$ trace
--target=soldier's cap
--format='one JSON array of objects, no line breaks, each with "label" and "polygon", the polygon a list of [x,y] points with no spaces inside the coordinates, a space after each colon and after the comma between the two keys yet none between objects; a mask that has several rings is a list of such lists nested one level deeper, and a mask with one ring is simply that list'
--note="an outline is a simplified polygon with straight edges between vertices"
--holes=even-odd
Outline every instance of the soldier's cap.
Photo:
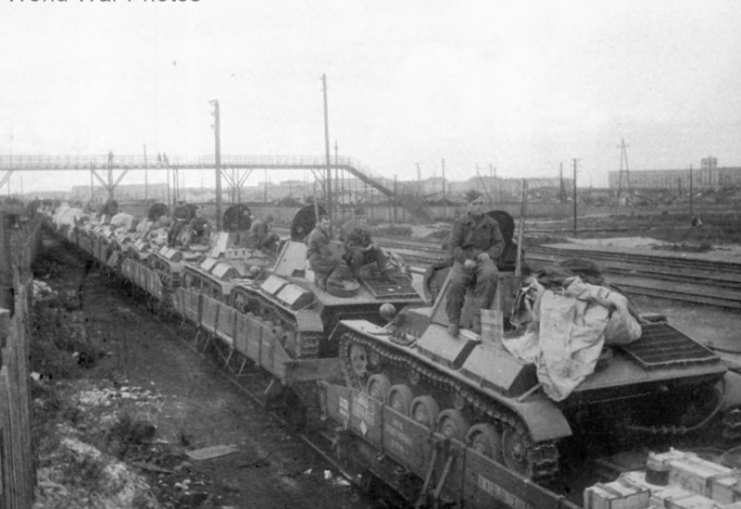
[{"label": "soldier's cap", "polygon": [[483,197],[483,195],[480,191],[472,190],[467,193],[467,201],[470,203],[474,201],[479,198]]}]

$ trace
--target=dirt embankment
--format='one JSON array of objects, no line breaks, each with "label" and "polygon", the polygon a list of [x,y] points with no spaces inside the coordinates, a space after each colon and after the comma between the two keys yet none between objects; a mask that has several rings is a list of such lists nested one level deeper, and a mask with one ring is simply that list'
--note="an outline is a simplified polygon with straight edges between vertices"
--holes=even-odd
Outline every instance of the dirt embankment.
[{"label": "dirt embankment", "polygon": [[[373,506],[267,414],[222,378],[211,363],[194,354],[172,332],[172,327],[149,313],[141,302],[130,299],[114,280],[107,279],[56,243],[45,240],[46,249],[34,268],[38,295],[35,305],[32,369],[34,373],[34,437],[38,460],[37,508],[235,508],[242,507],[277,508],[345,508],[362,509]],[[198,451],[217,455],[210,459],[197,459],[188,455]]]}]

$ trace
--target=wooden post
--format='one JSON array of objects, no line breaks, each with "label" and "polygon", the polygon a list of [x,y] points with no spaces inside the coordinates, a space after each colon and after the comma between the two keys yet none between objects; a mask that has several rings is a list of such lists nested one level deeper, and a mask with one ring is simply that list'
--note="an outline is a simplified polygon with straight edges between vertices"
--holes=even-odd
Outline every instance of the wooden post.
[{"label": "wooden post", "polygon": [[521,209],[518,233],[518,239],[517,252],[515,276],[517,277],[521,276],[522,260],[522,249],[523,235],[525,224],[525,219],[527,211],[527,205],[528,183],[527,179],[523,179],[523,187]]},{"label": "wooden post", "polygon": [[5,227],[7,215],[5,211],[0,211],[0,307],[9,310],[13,310],[13,278],[10,239],[9,231]]}]

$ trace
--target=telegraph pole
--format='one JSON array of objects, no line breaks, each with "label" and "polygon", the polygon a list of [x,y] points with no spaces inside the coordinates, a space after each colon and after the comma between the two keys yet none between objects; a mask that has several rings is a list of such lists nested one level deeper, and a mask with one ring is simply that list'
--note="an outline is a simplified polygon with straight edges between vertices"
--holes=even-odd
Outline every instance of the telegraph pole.
[{"label": "telegraph pole", "polygon": [[417,183],[415,195],[416,199],[420,200],[419,199],[422,194],[421,189],[422,185],[421,184],[421,170],[420,165],[417,161],[416,165],[417,177]]},{"label": "telegraph pole", "polygon": [[221,224],[222,220],[221,215],[221,160],[220,137],[220,109],[218,99],[210,101],[214,108],[213,114],[214,118],[215,148],[215,176],[216,198],[216,227],[217,231],[221,230]]},{"label": "telegraph pole", "polygon": [[445,168],[445,160],[443,157],[442,162],[442,188],[443,192],[444,218],[442,219],[446,220],[447,218],[447,208],[446,191]]},{"label": "telegraph pole", "polygon": [[693,169],[692,165],[690,165],[689,174],[689,195],[690,217],[690,222],[694,216],[693,203]]},{"label": "telegraph pole", "polygon": [[618,191],[617,190],[616,206],[620,207],[619,206],[620,202],[619,201],[622,190],[622,184],[623,172],[626,176],[626,181],[628,188],[629,195],[632,195],[632,187],[630,183],[630,177],[628,164],[627,149],[624,139],[621,139],[621,145],[617,148],[621,148],[621,154],[619,174]]},{"label": "telegraph pole", "polygon": [[573,178],[574,182],[573,195],[573,205],[574,227],[574,237],[578,236],[577,225],[577,163],[578,159],[574,158],[573,161]]},{"label": "telegraph pole", "polygon": [[145,201],[149,200],[148,199],[148,178],[147,157],[147,153],[146,144],[143,144],[144,161],[145,179]]},{"label": "telegraph pole", "polygon": [[326,73],[322,75],[323,88],[324,110],[325,143],[326,163],[327,166],[326,179],[327,202],[328,212],[330,220],[330,228],[329,235],[331,238],[332,232],[332,220],[333,216],[332,209],[331,169],[331,163],[328,120],[328,105],[327,92]]}]

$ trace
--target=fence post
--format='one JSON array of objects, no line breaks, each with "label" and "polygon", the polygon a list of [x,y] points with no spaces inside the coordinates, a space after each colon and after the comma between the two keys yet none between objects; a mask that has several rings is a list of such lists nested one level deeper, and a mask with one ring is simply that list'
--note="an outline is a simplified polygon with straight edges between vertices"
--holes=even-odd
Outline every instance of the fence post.
[{"label": "fence post", "polygon": [[11,310],[14,309],[13,304],[13,276],[10,237],[9,232],[6,228],[6,212],[0,210],[0,308]]}]

